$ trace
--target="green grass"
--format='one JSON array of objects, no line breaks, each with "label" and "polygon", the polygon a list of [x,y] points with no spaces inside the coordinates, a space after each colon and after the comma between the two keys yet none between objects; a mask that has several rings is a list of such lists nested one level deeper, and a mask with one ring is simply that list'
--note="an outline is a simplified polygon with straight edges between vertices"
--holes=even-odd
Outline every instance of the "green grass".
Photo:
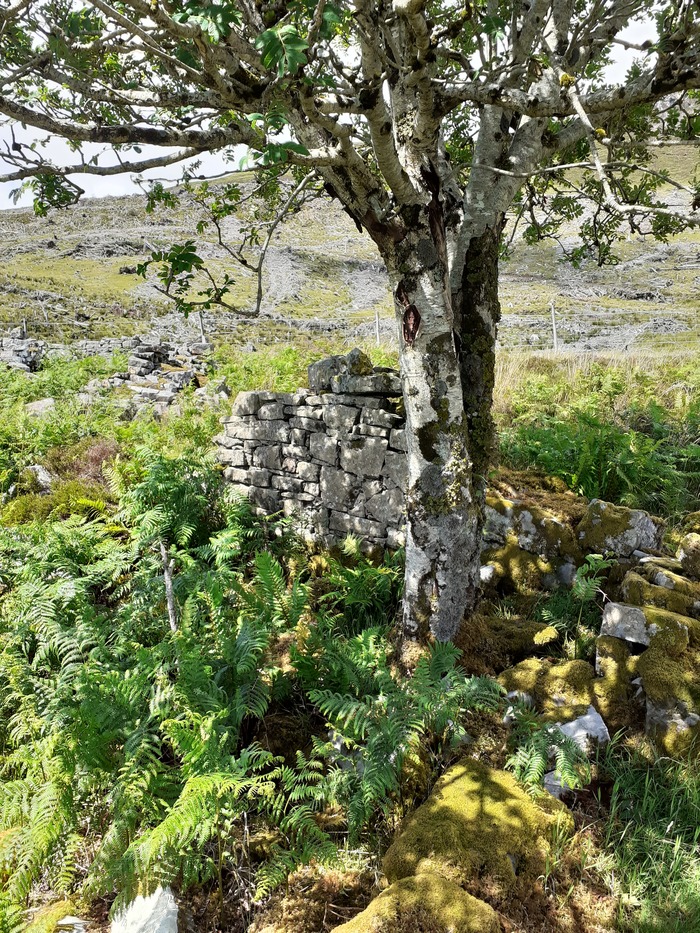
[{"label": "green grass", "polygon": [[668,758],[650,757],[611,742],[601,759],[602,772],[612,783],[610,814],[605,826],[606,870],[610,883],[620,894],[619,930],[625,933],[698,933],[700,929],[700,771],[696,761],[675,761]]},{"label": "green grass", "polygon": [[518,469],[534,468],[563,479],[573,491],[670,516],[700,508],[700,364],[695,356],[610,355],[593,358],[570,358],[553,354],[540,357],[502,353],[498,366],[495,410],[500,433],[502,461]]}]

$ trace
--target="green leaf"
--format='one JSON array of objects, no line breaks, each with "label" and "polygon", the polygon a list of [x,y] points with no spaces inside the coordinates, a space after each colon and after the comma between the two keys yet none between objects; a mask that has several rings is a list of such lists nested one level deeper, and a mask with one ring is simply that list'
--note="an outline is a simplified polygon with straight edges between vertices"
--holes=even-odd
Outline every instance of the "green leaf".
[{"label": "green leaf", "polygon": [[307,59],[305,54],[308,44],[304,38],[300,36],[295,26],[288,24],[266,30],[255,41],[256,48],[261,49],[263,64],[268,68],[275,68],[280,77],[286,74],[294,74],[303,66],[307,64]]}]

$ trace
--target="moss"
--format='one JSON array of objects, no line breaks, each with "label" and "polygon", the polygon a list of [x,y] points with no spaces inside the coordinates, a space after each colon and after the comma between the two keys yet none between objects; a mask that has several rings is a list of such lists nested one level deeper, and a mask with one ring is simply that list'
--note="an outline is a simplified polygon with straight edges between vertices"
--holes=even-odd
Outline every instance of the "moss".
[{"label": "moss", "polygon": [[646,563],[638,569],[638,574],[651,583],[673,590],[700,602],[700,584],[683,576],[682,567],[661,567],[657,564]]},{"label": "moss", "polygon": [[532,800],[509,773],[492,769],[480,761],[466,760],[450,768],[436,784],[431,797],[409,819],[401,833],[388,850],[383,866],[388,879],[394,881],[427,871],[436,871],[441,877],[464,883],[471,879],[487,875],[497,889],[510,890],[518,883],[531,884],[542,872],[550,850],[548,838],[556,824],[568,831],[573,828],[572,817],[562,805],[556,805],[548,814]]},{"label": "moss", "polygon": [[688,513],[683,520],[682,529],[683,534],[688,534],[693,533],[700,534],[700,511],[695,511],[697,512]]},{"label": "moss", "polygon": [[656,607],[683,616],[697,615],[700,607],[700,592],[689,595],[680,589],[669,589],[668,587],[655,585],[647,581],[638,573],[631,571],[625,577],[622,583],[622,591],[625,601],[633,605],[644,607]]},{"label": "moss", "polygon": [[572,527],[578,524],[584,516],[588,504],[586,499],[569,490],[564,481],[558,477],[552,477],[537,471],[517,470],[501,466],[490,476],[493,497],[498,496],[506,500],[513,499],[529,505],[539,506],[559,520]]},{"label": "moss", "polygon": [[594,671],[591,665],[584,661],[578,660],[554,663],[546,659],[530,658],[503,672],[498,679],[507,692],[515,691],[531,696],[544,719],[561,722],[570,721],[585,713],[591,705],[595,705],[596,698],[593,687]]},{"label": "moss", "polygon": [[527,551],[519,546],[518,539],[514,532],[508,532],[504,545],[498,549],[485,552],[483,560],[494,567],[502,589],[506,590],[512,590],[523,595],[533,595],[543,588],[543,579],[546,575],[555,574],[555,567],[547,558]]},{"label": "moss", "polygon": [[656,705],[671,707],[681,704],[690,712],[700,712],[700,681],[697,674],[700,669],[700,649],[689,649],[681,656],[677,658],[670,657],[662,647],[652,646],[639,656],[638,669],[646,695]]},{"label": "moss", "polygon": [[63,900],[49,905],[40,909],[34,916],[32,920],[26,928],[24,933],[55,933],[57,924],[67,916],[75,915],[76,909],[72,902],[68,900]]},{"label": "moss", "polygon": [[459,886],[432,872],[424,873],[397,881],[371,902],[367,909],[347,923],[335,928],[336,933],[449,933],[499,933],[501,927],[496,914],[490,906],[465,892]]},{"label": "moss", "polygon": [[463,651],[462,665],[469,674],[493,673],[502,670],[531,655],[538,653],[542,646],[549,644],[558,638],[558,633],[551,626],[518,616],[506,619],[501,615],[476,614],[472,616],[461,628],[455,640],[456,645]]},{"label": "moss", "polygon": [[630,527],[629,509],[601,501],[590,503],[588,512],[578,527],[579,539],[584,539],[586,551],[607,551],[613,548],[612,541],[627,532]]},{"label": "moss", "polygon": [[607,725],[616,731],[630,725],[634,717],[634,708],[632,703],[633,689],[631,682],[637,675],[637,657],[631,654],[626,644],[623,640],[610,636],[600,636],[597,640],[596,670],[599,675],[593,683],[593,688],[597,706]]}]

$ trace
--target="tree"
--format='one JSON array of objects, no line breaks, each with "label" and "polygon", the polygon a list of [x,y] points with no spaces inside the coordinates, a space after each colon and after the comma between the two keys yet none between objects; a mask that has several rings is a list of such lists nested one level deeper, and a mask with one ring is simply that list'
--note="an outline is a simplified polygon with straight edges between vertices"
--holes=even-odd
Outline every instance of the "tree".
[{"label": "tree", "polygon": [[[493,443],[491,410],[498,304],[498,264],[507,212],[515,205],[531,239],[557,235],[557,218],[578,219],[584,241],[571,258],[610,262],[623,220],[633,229],[663,237],[699,220],[694,214],[668,211],[655,195],[668,176],[654,170],[646,143],[663,135],[692,137],[698,128],[692,96],[700,84],[699,0],[654,4],[646,0],[401,0],[203,0],[12,0],[0,15],[0,113],[10,120],[68,139],[79,154],[84,143],[105,143],[119,154],[116,166],[88,156],[61,167],[15,138],[6,146],[7,180],[32,179],[39,204],[62,205],[80,194],[69,174],[134,172],[242,144],[250,147],[264,167],[318,173],[326,189],[373,240],[388,269],[395,299],[408,433],[407,539],[404,620],[406,632],[451,638],[477,601],[484,489]],[[615,43],[639,53],[625,80],[609,83],[604,72]],[[647,17],[650,39],[637,47],[619,35],[638,16]],[[147,144],[165,148],[165,156],[132,159]]]}]

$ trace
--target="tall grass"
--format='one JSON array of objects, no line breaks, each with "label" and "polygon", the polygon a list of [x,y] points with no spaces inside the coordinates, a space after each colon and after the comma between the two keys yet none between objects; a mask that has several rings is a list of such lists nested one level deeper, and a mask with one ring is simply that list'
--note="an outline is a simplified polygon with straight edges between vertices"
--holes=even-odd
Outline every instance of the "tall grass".
[{"label": "tall grass", "polygon": [[698,933],[700,929],[700,770],[694,761],[678,761],[663,757],[649,759],[639,751],[614,742],[609,745],[600,762],[603,771],[613,783],[609,818],[605,826],[604,843],[608,853],[607,872],[611,886],[620,893],[620,930],[626,933]]},{"label": "tall grass", "polygon": [[494,408],[500,433],[502,461],[513,467],[538,469],[561,478],[576,492],[673,516],[683,511],[700,508],[700,363],[695,356],[682,354],[669,357],[651,353],[594,355],[506,353],[499,356]]}]

